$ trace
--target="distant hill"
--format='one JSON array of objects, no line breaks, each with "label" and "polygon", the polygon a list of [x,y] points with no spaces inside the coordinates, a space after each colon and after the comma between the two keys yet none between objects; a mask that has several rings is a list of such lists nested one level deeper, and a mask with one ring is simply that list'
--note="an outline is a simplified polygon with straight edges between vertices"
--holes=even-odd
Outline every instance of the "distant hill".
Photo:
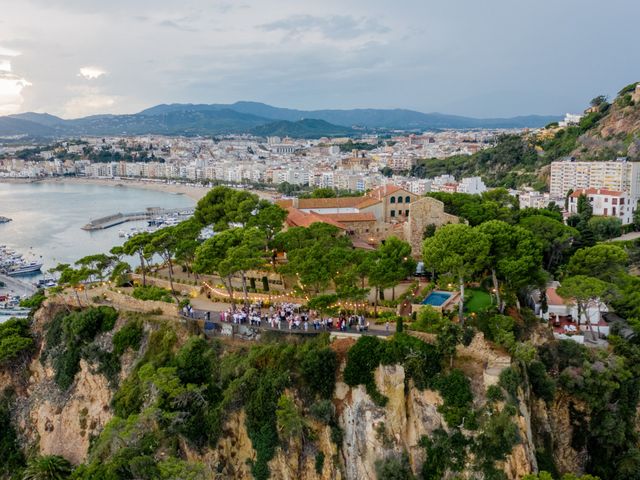
[{"label": "distant hill", "polygon": [[277,120],[296,121],[307,119],[318,119],[337,125],[352,127],[399,129],[403,130],[422,129],[436,129],[453,128],[457,129],[480,128],[537,128],[542,127],[553,121],[557,121],[562,117],[556,116],[540,116],[534,115],[509,118],[496,118],[482,119],[436,113],[424,113],[416,111],[403,109],[384,109],[314,110],[310,111],[281,108],[268,105],[263,103],[242,101],[231,104],[179,104],[159,105],[141,112],[141,114],[154,115],[175,111],[196,111],[230,109],[239,112]]},{"label": "distant hill", "polygon": [[257,136],[280,136],[282,137],[287,136],[297,138],[316,138],[325,136],[329,137],[340,136],[348,136],[354,134],[354,130],[348,127],[340,126],[331,124],[323,120],[309,119],[305,119],[294,122],[283,120],[262,125],[254,128],[251,133]]},{"label": "distant hill", "polygon": [[121,115],[96,115],[77,119],[67,120],[48,114],[30,112],[1,118],[0,136],[27,135],[31,136],[116,135],[162,134],[169,135],[214,135],[248,133],[299,137],[349,135],[354,133],[353,128],[365,129],[416,130],[487,128],[510,128],[541,127],[560,118],[553,116],[529,116],[501,119],[480,119],[435,113],[423,113],[411,110],[395,109],[390,110],[380,109],[324,110],[306,111],[276,107],[256,102],[237,102],[233,104],[164,104],[155,106],[135,114]]},{"label": "distant hill", "polygon": [[55,130],[46,125],[19,118],[6,117],[0,117],[0,136],[6,136],[4,137],[25,135],[34,136],[50,136],[56,134]]}]

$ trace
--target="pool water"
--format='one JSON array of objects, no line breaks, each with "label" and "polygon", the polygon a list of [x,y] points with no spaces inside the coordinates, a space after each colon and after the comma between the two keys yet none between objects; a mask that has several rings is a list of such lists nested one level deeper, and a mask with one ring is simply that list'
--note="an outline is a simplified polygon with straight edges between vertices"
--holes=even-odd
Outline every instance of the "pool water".
[{"label": "pool water", "polygon": [[447,292],[433,291],[423,300],[422,304],[426,305],[437,306],[442,306],[453,294]]}]

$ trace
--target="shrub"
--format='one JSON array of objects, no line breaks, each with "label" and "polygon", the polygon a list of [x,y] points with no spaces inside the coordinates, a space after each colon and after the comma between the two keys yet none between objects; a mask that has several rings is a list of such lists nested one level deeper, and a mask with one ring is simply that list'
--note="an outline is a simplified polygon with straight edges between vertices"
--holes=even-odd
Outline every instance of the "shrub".
[{"label": "shrub", "polygon": [[488,387],[486,395],[488,400],[493,402],[502,401],[504,400],[504,395],[501,388],[496,385],[492,385]]},{"label": "shrub", "polygon": [[352,346],[347,355],[347,363],[344,372],[344,380],[349,386],[365,385],[367,392],[375,403],[380,406],[384,406],[388,399],[379,392],[375,384],[373,373],[380,363],[382,352],[384,348],[381,341],[377,337],[369,336],[363,336],[358,339],[355,345]]},{"label": "shrub", "polygon": [[[105,332],[113,329],[118,316],[117,311],[111,307],[101,306],[71,313],[66,315],[58,315],[48,324],[46,336],[47,342],[42,359],[53,357],[53,365],[55,373],[55,381],[60,387],[65,390],[71,386],[80,366],[80,360],[83,354],[89,354],[95,359],[100,357],[94,350],[86,348],[99,332]],[[113,371],[113,365],[108,365],[106,371]],[[107,359],[103,355],[102,360]]]},{"label": "shrub", "polygon": [[162,301],[168,303],[174,303],[173,297],[170,291],[166,289],[152,285],[145,286],[139,286],[135,287],[132,293],[132,296],[137,299],[147,301]]},{"label": "shrub", "polygon": [[[436,386],[442,397],[444,402],[437,410],[443,414],[445,420],[450,427],[456,427],[464,424],[468,427],[474,422],[472,407],[473,396],[469,379],[459,370],[453,370],[447,375],[441,375],[436,381]],[[468,425],[467,426],[467,422],[472,422]]]},{"label": "shrub", "polygon": [[46,298],[46,294],[44,290],[40,289],[40,290],[36,291],[32,296],[26,299],[20,301],[20,306],[26,308],[30,308],[33,310],[38,310]]},{"label": "shrub", "polygon": [[517,396],[517,390],[522,380],[520,375],[518,371],[512,366],[503,370],[500,374],[499,379],[499,385],[503,388],[514,398]]},{"label": "shrub", "polygon": [[529,378],[533,392],[539,397],[548,402],[552,401],[554,397],[556,388],[554,380],[547,374],[544,364],[538,360],[534,360],[529,364],[527,369]]},{"label": "shrub", "polygon": [[0,365],[6,365],[18,359],[19,357],[32,351],[34,346],[34,341],[30,332],[28,319],[10,319],[0,324]]},{"label": "shrub", "polygon": [[310,409],[310,413],[313,417],[322,422],[328,425],[333,421],[335,413],[335,408],[331,400],[324,399],[316,402],[311,405]]},{"label": "shrub", "polygon": [[143,336],[143,328],[142,321],[138,320],[131,320],[124,325],[119,331],[114,334],[113,339],[113,352],[120,357],[128,348],[132,348],[134,350],[138,350]]},{"label": "shrub", "polygon": [[379,460],[375,463],[377,479],[380,480],[414,480],[415,478],[411,470],[408,455],[404,452],[400,457],[392,456],[383,460]]},{"label": "shrub", "polygon": [[443,318],[441,313],[429,305],[425,305],[417,312],[417,320],[409,327],[413,330],[421,331],[429,333],[436,333],[443,321]]},{"label": "shrub", "polygon": [[310,348],[304,355],[300,364],[302,375],[312,392],[319,395],[323,398],[331,398],[335,387],[335,377],[338,366],[338,362],[335,352],[327,346],[323,348]]},{"label": "shrub", "polygon": [[3,459],[0,463],[0,478],[11,478],[24,464],[24,457],[21,451],[16,433],[11,422],[10,416],[9,399],[5,393],[0,398],[0,459]]}]

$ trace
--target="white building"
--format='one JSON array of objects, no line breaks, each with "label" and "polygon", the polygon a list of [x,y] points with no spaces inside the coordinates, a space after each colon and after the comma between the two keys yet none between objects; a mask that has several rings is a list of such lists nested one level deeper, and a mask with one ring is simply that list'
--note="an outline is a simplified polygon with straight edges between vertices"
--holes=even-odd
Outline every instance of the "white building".
[{"label": "white building", "polygon": [[458,185],[457,190],[458,193],[477,194],[481,194],[487,190],[486,186],[480,177],[476,176],[477,177],[472,177],[462,178]]},{"label": "white building", "polygon": [[563,128],[568,126],[575,125],[579,124],[583,116],[582,114],[576,114],[566,113],[563,121],[560,121],[558,125]]},{"label": "white building", "polygon": [[578,199],[581,195],[585,195],[588,199],[593,209],[593,216],[614,217],[621,219],[623,225],[627,225],[633,223],[633,215],[636,206],[636,202],[632,203],[628,193],[614,190],[589,188],[576,190],[569,198],[568,209],[570,214],[578,214]]},{"label": "white building", "polygon": [[550,196],[555,197],[565,197],[570,190],[596,188],[628,192],[634,204],[640,197],[640,162],[629,162],[624,159],[614,161],[604,162],[566,161],[559,161],[551,163],[550,184]]}]

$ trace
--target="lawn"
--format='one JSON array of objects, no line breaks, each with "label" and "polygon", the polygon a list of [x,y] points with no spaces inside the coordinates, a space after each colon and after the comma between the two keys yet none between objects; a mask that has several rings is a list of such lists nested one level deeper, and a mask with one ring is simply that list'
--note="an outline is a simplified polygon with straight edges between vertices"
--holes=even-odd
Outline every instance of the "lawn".
[{"label": "lawn", "polygon": [[491,305],[492,301],[489,293],[483,289],[475,288],[470,288],[465,290],[465,310],[472,313],[474,312],[476,313],[484,310]]}]

